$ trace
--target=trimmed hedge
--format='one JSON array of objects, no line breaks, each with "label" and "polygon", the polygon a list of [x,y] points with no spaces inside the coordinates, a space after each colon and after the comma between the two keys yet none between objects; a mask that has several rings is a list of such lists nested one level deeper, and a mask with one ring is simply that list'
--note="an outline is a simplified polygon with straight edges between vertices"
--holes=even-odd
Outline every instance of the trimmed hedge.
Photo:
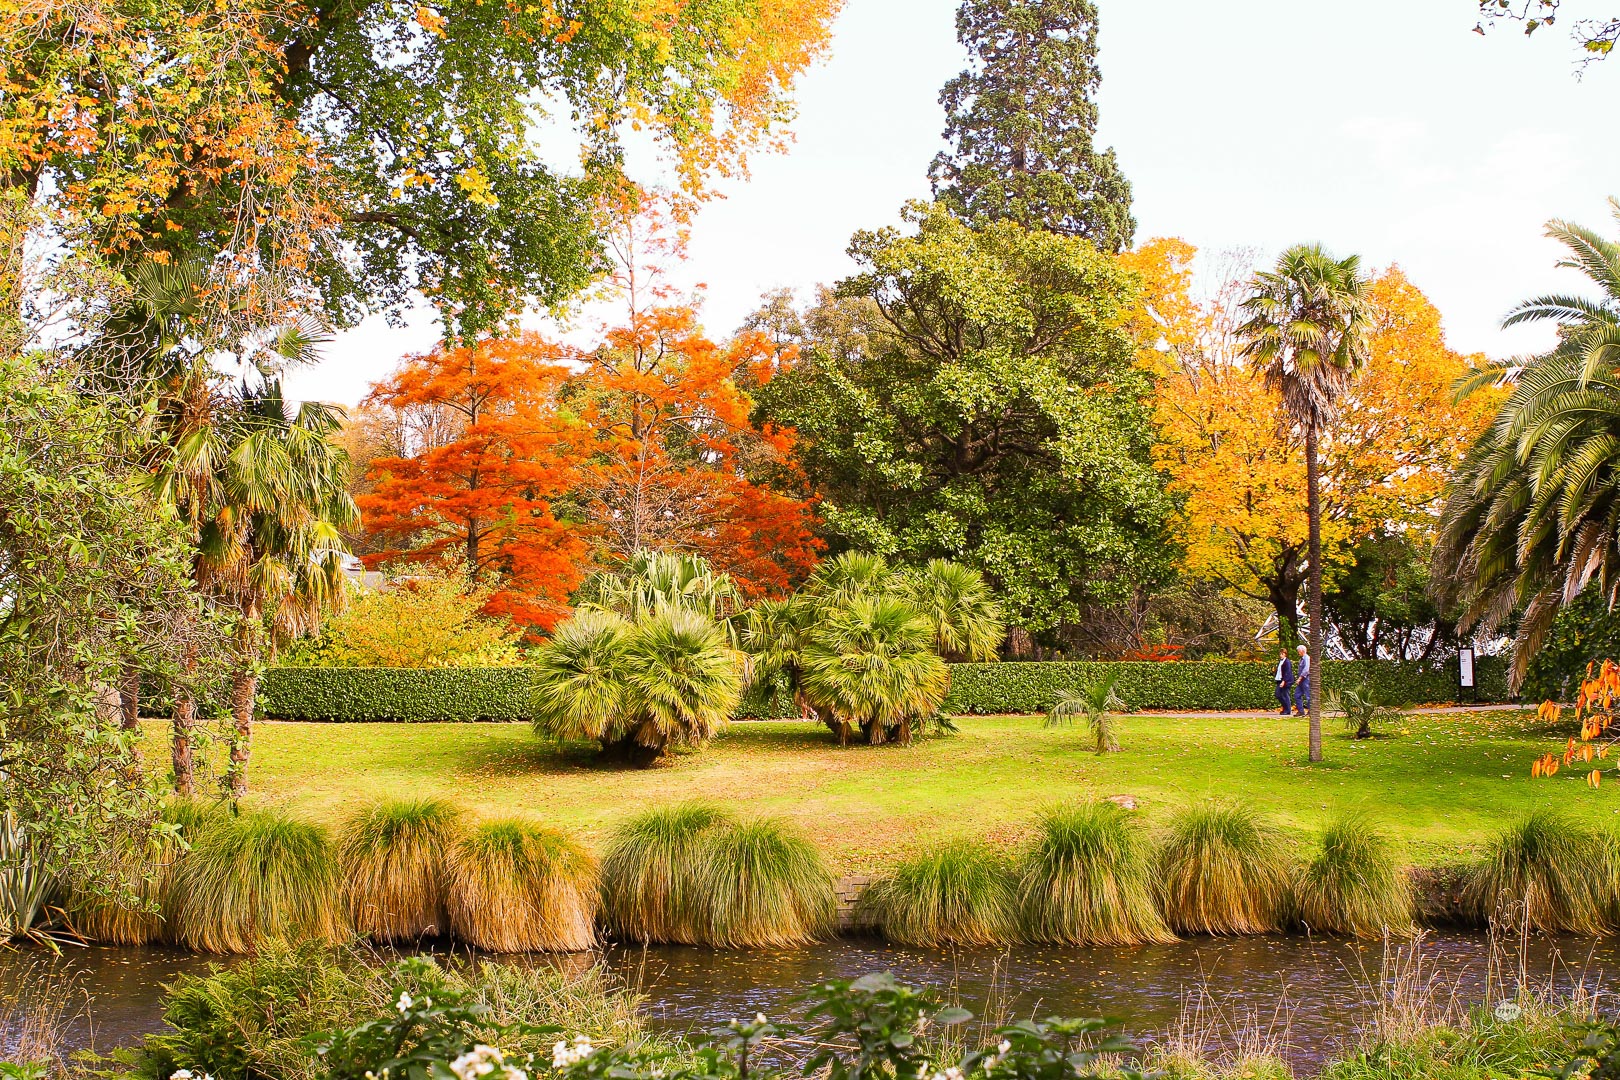
[{"label": "trimmed hedge", "polygon": [[[526,667],[415,669],[385,668],[299,668],[272,668],[260,681],[261,714],[272,719],[354,722],[507,721],[529,719],[531,687]],[[952,685],[944,706],[945,713],[1045,713],[1062,690],[1081,687],[1106,668],[1123,669],[1117,691],[1130,708],[1207,711],[1274,708],[1270,664],[1214,661],[1154,663],[1034,662],[951,665]],[[1452,659],[1433,666],[1379,661],[1325,662],[1324,675],[1327,688],[1366,684],[1386,700],[1418,704],[1456,701],[1457,663]],[[794,715],[791,698],[778,687],[763,687],[747,694],[737,715],[744,720]],[[1475,660],[1478,702],[1508,701],[1505,658],[1483,657]]]}]

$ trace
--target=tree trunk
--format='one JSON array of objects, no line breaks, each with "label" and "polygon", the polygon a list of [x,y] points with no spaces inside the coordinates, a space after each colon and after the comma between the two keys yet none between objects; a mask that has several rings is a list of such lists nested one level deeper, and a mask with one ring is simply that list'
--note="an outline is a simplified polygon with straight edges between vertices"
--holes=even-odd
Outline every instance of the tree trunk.
[{"label": "tree trunk", "polygon": [[239,800],[247,794],[247,771],[251,748],[252,727],[257,681],[257,676],[251,668],[240,668],[232,676],[231,702],[233,721],[233,730],[230,748],[229,783],[232,799]]},{"label": "tree trunk", "polygon": [[1287,579],[1280,577],[1267,583],[1267,591],[1274,610],[1278,618],[1278,645],[1289,649],[1299,642],[1298,617],[1298,583],[1290,574]]},{"label": "tree trunk", "polygon": [[195,729],[196,705],[190,686],[179,686],[176,691],[172,717],[173,740],[172,747],[172,759],[176,794],[183,798],[192,798],[195,794],[195,785],[193,755],[193,734]]},{"label": "tree trunk", "polygon": [[140,674],[138,669],[129,666],[125,671],[120,691],[121,719],[122,728],[127,731],[134,730],[139,727],[139,708]]},{"label": "tree trunk", "polygon": [[1306,453],[1309,543],[1308,589],[1309,619],[1308,649],[1310,661],[1309,684],[1309,761],[1316,762],[1322,761],[1321,700],[1321,674],[1323,635],[1323,621],[1318,448],[1318,436],[1315,424],[1306,424]]}]

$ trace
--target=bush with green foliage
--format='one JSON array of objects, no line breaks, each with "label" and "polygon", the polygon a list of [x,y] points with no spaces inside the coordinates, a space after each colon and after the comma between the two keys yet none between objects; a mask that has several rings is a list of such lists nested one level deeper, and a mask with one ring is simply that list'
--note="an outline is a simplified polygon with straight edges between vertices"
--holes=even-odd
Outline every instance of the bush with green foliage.
[{"label": "bush with green foliage", "polygon": [[1281,928],[1287,912],[1294,868],[1292,854],[1283,836],[1248,806],[1213,802],[1181,810],[1173,819],[1158,854],[1158,886],[1161,909],[1168,924],[1180,934],[1268,934]]},{"label": "bush with green foliage", "polygon": [[1118,805],[1108,802],[1092,802],[1050,810],[1039,819],[1036,835],[1022,855],[1019,866],[1018,905],[1023,936],[1031,941],[1050,944],[1116,946],[1171,942],[1175,939],[1154,904],[1152,855],[1140,824]]},{"label": "bush with green foliage", "polygon": [[983,842],[963,839],[938,844],[904,860],[866,888],[856,902],[855,924],[873,929],[896,944],[926,947],[949,945],[981,946],[1006,945],[1019,939],[1015,888],[1011,868],[1005,859]]},{"label": "bush with green foliage", "polygon": [[705,836],[696,887],[704,910],[701,943],[723,948],[783,948],[808,944],[829,937],[836,930],[837,902],[834,878],[817,848],[797,831],[774,819],[756,819],[714,829]]},{"label": "bush with green foliage", "polygon": [[344,609],[326,618],[318,637],[297,643],[282,662],[293,667],[423,668],[507,666],[521,660],[516,644],[520,632],[507,620],[488,617],[482,612],[494,590],[484,587],[470,588],[458,578],[421,573],[391,581],[383,588],[352,587]]}]

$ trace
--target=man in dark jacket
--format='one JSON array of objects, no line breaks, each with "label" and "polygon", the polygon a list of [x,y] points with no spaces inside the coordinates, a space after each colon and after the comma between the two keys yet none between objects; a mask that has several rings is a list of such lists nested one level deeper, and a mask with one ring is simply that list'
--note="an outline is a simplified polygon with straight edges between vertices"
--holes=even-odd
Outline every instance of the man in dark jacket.
[{"label": "man in dark jacket", "polygon": [[1281,715],[1288,716],[1290,711],[1290,694],[1293,684],[1293,668],[1286,647],[1279,652],[1279,659],[1274,675],[1275,696],[1281,707]]}]

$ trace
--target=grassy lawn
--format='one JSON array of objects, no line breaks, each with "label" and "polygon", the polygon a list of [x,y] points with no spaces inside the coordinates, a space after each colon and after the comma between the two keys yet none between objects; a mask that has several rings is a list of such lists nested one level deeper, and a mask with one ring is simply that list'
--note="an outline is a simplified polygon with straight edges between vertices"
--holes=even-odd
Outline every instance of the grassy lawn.
[{"label": "grassy lawn", "polygon": [[[646,807],[697,796],[726,803],[746,814],[777,814],[799,823],[844,870],[874,869],[921,840],[947,834],[986,835],[999,842],[1016,843],[1031,813],[1059,799],[1130,794],[1151,823],[1191,800],[1220,795],[1253,804],[1302,836],[1336,811],[1362,811],[1403,841],[1413,862],[1441,862],[1473,848],[1496,827],[1534,806],[1555,805],[1586,816],[1620,814],[1620,792],[1613,783],[1591,791],[1576,772],[1541,781],[1529,778],[1529,761],[1564,738],[1526,714],[1500,712],[1410,717],[1400,733],[1358,744],[1328,723],[1325,764],[1304,764],[1305,726],[1299,719],[1198,720],[1128,716],[1121,725],[1123,753],[1095,756],[1080,729],[1045,730],[1033,717],[962,718],[960,734],[908,747],[838,748],[822,728],[799,722],[739,723],[705,749],[644,771],[598,765],[586,747],[561,747],[538,740],[525,724],[258,724],[252,764],[253,802],[283,805],[305,816],[335,822],[356,806],[379,796],[446,797],[482,814],[519,813],[568,828],[598,843],[615,821]],[[147,732],[151,752],[164,755],[164,725],[153,723]]]}]

